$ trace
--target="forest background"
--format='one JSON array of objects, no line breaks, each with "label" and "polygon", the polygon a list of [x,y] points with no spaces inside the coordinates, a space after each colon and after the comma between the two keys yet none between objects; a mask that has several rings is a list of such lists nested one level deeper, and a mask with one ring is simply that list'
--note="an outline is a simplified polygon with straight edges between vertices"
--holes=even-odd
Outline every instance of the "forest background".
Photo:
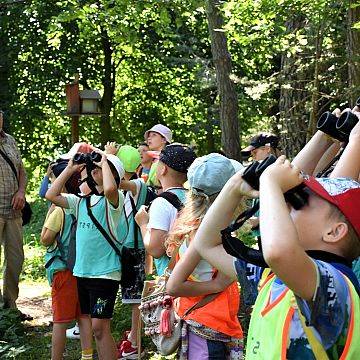
[{"label": "forest background", "polygon": [[[231,157],[240,159],[240,148],[255,131],[266,130],[281,135],[283,152],[292,158],[315,131],[317,118],[325,111],[353,106],[360,93],[360,24],[360,1],[301,0],[60,0],[0,0],[0,109],[5,110],[5,130],[14,136],[21,151],[29,178],[28,190],[34,211],[34,220],[25,230],[25,243],[36,249],[46,205],[35,196],[49,161],[71,147],[71,120],[66,114],[65,84],[72,82],[78,73],[81,88],[99,89],[101,96],[101,117],[80,117],[80,140],[98,144],[113,140],[121,144],[136,145],[143,140],[144,131],[157,123],[164,123],[172,129],[176,141],[194,145],[199,155],[222,149]],[[25,273],[36,278],[43,270],[40,258],[32,257],[25,267]]]}]

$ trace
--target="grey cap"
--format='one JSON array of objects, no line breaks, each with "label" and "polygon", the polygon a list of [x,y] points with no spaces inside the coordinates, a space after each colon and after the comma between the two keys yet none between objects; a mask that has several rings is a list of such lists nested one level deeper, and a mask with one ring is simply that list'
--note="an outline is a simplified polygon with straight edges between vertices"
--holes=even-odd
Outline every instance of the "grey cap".
[{"label": "grey cap", "polygon": [[235,173],[234,167],[231,161],[224,156],[217,153],[212,153],[207,155],[197,158],[188,169],[188,180],[190,189],[196,193],[200,194],[202,193],[208,196],[210,196],[220,192],[226,183]]}]

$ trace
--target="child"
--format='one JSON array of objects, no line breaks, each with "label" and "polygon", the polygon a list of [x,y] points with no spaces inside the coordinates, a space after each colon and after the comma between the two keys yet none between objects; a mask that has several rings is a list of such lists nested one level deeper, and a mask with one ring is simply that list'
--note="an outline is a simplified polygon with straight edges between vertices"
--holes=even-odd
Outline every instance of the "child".
[{"label": "child", "polygon": [[[170,129],[164,125],[160,124],[156,124],[150,129],[145,132],[144,137],[146,142],[148,146],[151,151],[157,151],[159,152],[164,149],[166,145],[170,144],[172,140],[172,133]],[[158,188],[160,185],[157,179],[156,175],[157,161],[154,161],[151,166],[148,177],[147,182],[148,185]]]},{"label": "child", "polygon": [[[188,340],[181,345],[181,359],[197,360],[215,358],[226,359],[231,353],[231,359],[242,359],[242,341],[243,335],[237,316],[239,305],[239,292],[237,283],[226,277],[204,260],[203,261],[191,243],[202,220],[210,206],[226,182],[235,172],[232,162],[222,155],[213,153],[202,157],[195,160],[188,170],[189,191],[184,208],[176,221],[165,243],[168,255],[172,254],[174,249],[178,249],[177,262],[167,284],[167,290],[169,294],[177,297],[177,313],[180,317],[184,317],[186,325],[182,335]],[[218,293],[218,295],[202,307],[185,316],[185,312],[204,298],[208,294]],[[235,339],[237,343],[234,347]]]},{"label": "child", "polygon": [[[174,222],[178,212],[178,209],[164,197],[158,197],[153,202],[148,213],[143,205],[136,215],[135,219],[141,230],[142,235],[147,252],[155,258],[155,265],[158,276],[163,274],[169,262],[169,258],[165,252],[164,242],[169,230]],[[177,196],[177,202],[185,203],[186,191],[183,186],[187,179],[187,170],[196,157],[194,151],[189,147],[179,144],[167,145],[161,152],[156,171],[157,178],[161,184],[164,192],[169,192]]]},{"label": "child", "polygon": [[143,179],[145,183],[146,182],[148,178],[151,167],[153,160],[153,158],[148,154],[149,148],[148,144],[147,143],[143,143],[139,145],[138,150],[140,155],[141,161],[141,163],[137,170],[138,177]]},{"label": "child", "polygon": [[[92,359],[92,337],[91,324],[87,317],[81,317],[80,307],[78,298],[76,278],[73,276],[71,271],[67,269],[68,251],[71,239],[71,229],[73,222],[72,215],[65,214],[62,208],[58,207],[53,207],[49,210],[41,235],[41,242],[49,248],[45,256],[47,277],[52,289],[53,324],[52,341],[52,360],[62,359],[65,347],[66,333],[67,325],[74,320],[78,320],[81,332],[82,359]],[[64,190],[72,194],[78,194],[77,174],[74,174],[71,179],[66,182]],[[58,177],[68,164],[64,161],[55,163],[48,175]]]},{"label": "child", "polygon": [[[246,359],[270,358],[275,359],[321,359],[356,358],[356,354],[360,349],[357,339],[360,335],[359,310],[359,297],[355,289],[358,285],[351,270],[351,260],[360,254],[359,232],[360,224],[355,208],[360,200],[360,186],[356,181],[345,179],[310,179],[304,182],[309,190],[308,204],[299,210],[290,209],[284,199],[283,193],[304,181],[298,169],[282,156],[264,172],[260,179],[260,226],[265,260],[274,272],[265,281],[256,300],[250,324],[246,349]],[[242,260],[233,258],[224,252],[220,238],[220,231],[229,224],[234,210],[243,196],[257,196],[255,192],[243,181],[240,174],[236,174],[227,184],[206,215],[198,231],[194,241],[196,249],[205,259],[229,276],[243,278],[247,267]],[[311,249],[311,257],[306,253]]]},{"label": "child", "polygon": [[[71,159],[66,168],[53,184],[46,194],[46,198],[58,206],[65,208],[66,213],[74,214],[77,219],[76,242],[76,260],[73,272],[77,279],[79,298],[82,313],[90,315],[93,330],[95,337],[99,358],[112,360],[117,358],[117,349],[111,334],[110,325],[112,314],[121,276],[121,265],[119,257],[113,247],[118,245],[117,231],[116,227],[120,219],[124,200],[122,192],[117,189],[125,172],[120,161],[115,155],[105,155],[102,151],[97,150],[101,155],[101,160],[94,163],[94,167],[91,171],[92,185],[96,184],[96,190],[100,195],[92,195],[85,198],[80,198],[70,194],[61,194],[61,190],[70,176],[85,166],[81,164],[77,164]],[[108,242],[90,216],[91,212],[95,219],[105,230],[108,235],[113,239],[113,243]]]},{"label": "child", "polygon": [[136,213],[145,202],[147,191],[147,187],[142,179],[137,178],[136,170],[140,163],[140,155],[137,149],[128,145],[124,145],[118,150],[117,155],[124,166],[125,174],[120,186],[125,192],[124,210],[128,226],[128,233],[123,245],[122,254],[122,269],[121,294],[123,303],[132,305],[132,323],[131,330],[125,333],[125,338],[119,345],[119,350],[121,358],[128,359],[136,359],[138,354],[137,343],[137,337],[140,313],[139,308],[145,277],[145,251],[143,241],[140,230],[133,217]]}]

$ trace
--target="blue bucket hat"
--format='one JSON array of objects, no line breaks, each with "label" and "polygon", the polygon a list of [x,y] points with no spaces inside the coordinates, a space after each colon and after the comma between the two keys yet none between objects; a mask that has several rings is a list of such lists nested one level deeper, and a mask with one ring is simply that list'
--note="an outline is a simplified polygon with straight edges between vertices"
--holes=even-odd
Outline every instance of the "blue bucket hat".
[{"label": "blue bucket hat", "polygon": [[235,174],[235,170],[231,160],[217,153],[212,153],[207,155],[197,158],[188,169],[188,180],[191,192],[201,196],[203,194],[209,196],[219,193],[222,189],[227,181]]}]

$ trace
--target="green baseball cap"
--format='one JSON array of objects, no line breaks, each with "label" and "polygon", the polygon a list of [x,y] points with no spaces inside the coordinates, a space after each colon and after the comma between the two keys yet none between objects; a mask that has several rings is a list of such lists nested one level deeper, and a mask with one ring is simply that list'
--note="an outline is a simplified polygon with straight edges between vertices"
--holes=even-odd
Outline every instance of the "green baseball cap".
[{"label": "green baseball cap", "polygon": [[129,145],[124,145],[122,146],[121,146],[117,153],[117,156],[121,161],[124,167],[125,172],[134,173],[140,164],[141,160],[139,151],[135,148]]}]

